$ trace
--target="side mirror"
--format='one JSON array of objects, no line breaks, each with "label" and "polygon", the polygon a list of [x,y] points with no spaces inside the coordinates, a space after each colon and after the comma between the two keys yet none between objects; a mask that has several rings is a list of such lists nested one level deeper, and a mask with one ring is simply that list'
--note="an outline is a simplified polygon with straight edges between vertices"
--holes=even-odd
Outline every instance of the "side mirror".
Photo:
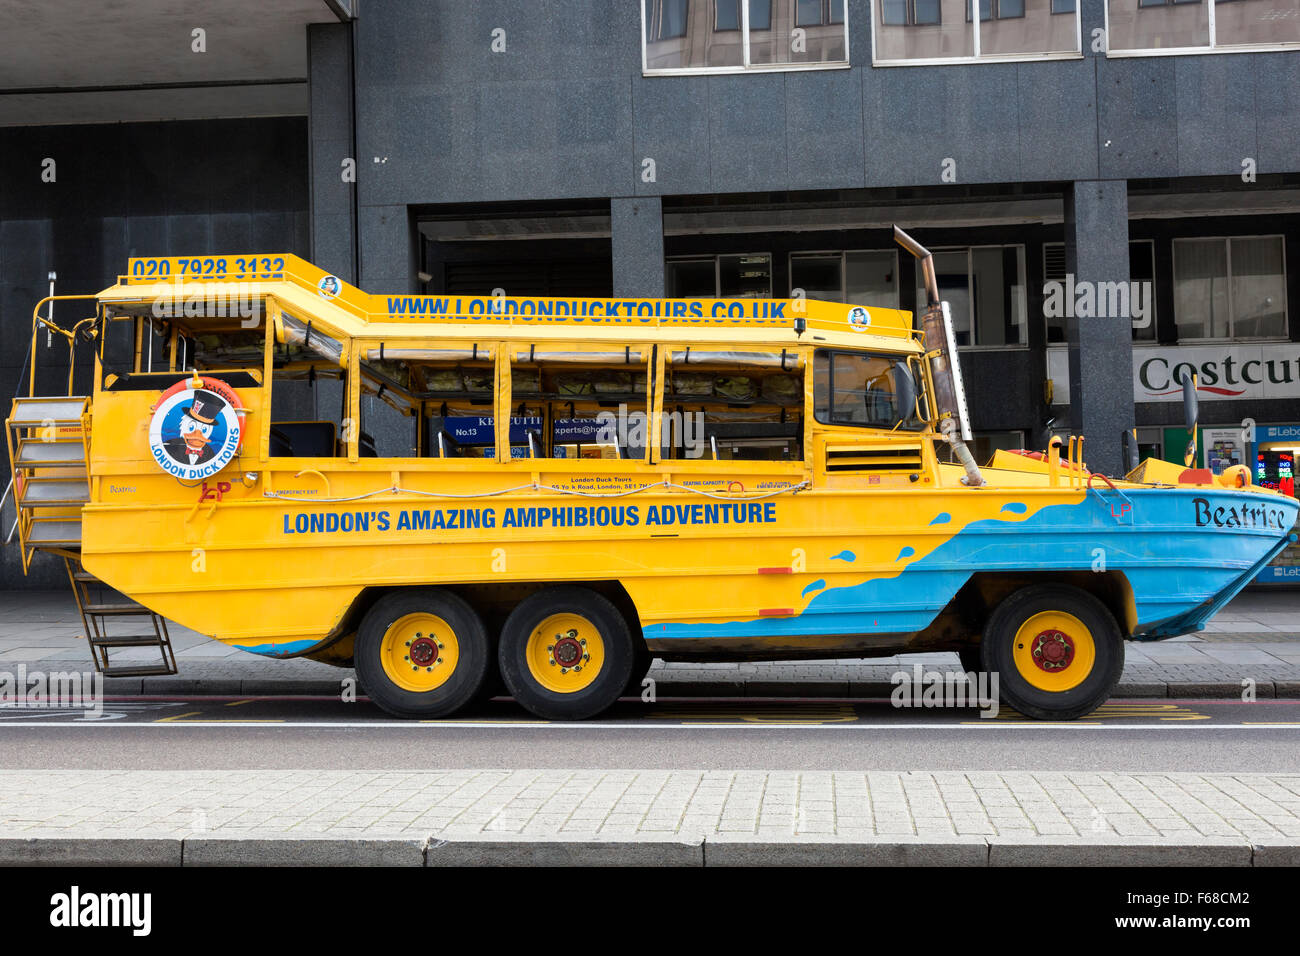
[{"label": "side mirror", "polygon": [[1132,473],[1139,466],[1139,451],[1136,436],[1136,429],[1125,429],[1122,438],[1123,450],[1128,473]]},{"label": "side mirror", "polygon": [[1185,373],[1181,382],[1183,390],[1183,400],[1186,426],[1189,431],[1195,431],[1198,415],[1197,376],[1193,373]]},{"label": "side mirror", "polygon": [[917,407],[917,394],[916,385],[907,362],[895,362],[891,369],[891,382],[896,403],[896,413],[901,421],[908,421],[916,417]]},{"label": "side mirror", "polygon": [[1198,399],[1196,391],[1197,376],[1193,373],[1185,373],[1182,380],[1185,421],[1189,436],[1184,456],[1184,463],[1187,468],[1194,467],[1197,453],[1197,437]]}]

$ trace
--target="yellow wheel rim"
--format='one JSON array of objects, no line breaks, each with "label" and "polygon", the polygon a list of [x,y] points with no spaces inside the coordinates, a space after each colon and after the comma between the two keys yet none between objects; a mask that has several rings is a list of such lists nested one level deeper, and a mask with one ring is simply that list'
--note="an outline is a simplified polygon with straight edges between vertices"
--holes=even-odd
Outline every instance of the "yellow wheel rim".
[{"label": "yellow wheel rim", "polygon": [[385,633],[380,646],[381,662],[385,673],[393,683],[404,690],[420,693],[431,691],[443,685],[455,671],[459,657],[459,645],[454,631],[444,619],[430,613],[411,613],[393,622]]},{"label": "yellow wheel rim", "polygon": [[1041,690],[1055,692],[1067,691],[1081,684],[1093,670],[1096,657],[1096,646],[1092,633],[1076,616],[1060,611],[1043,611],[1028,618],[1017,631],[1013,645],[1013,659],[1019,675],[1032,686]]},{"label": "yellow wheel rim", "polygon": [[585,689],[596,680],[604,664],[605,648],[600,632],[592,622],[578,614],[563,613],[548,616],[532,632],[527,643],[526,654],[529,673],[536,682],[547,690],[558,693],[573,693]]}]

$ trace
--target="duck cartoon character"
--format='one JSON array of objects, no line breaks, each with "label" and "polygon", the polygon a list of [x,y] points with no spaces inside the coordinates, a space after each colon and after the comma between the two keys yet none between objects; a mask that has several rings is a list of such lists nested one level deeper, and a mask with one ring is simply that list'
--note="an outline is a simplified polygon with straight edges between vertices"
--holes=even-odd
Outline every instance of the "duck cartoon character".
[{"label": "duck cartoon character", "polygon": [[210,441],[218,418],[226,403],[218,396],[209,391],[197,390],[190,405],[183,410],[179,426],[179,435],[162,442],[168,454],[178,462],[192,465],[205,463],[214,457],[216,453]]}]

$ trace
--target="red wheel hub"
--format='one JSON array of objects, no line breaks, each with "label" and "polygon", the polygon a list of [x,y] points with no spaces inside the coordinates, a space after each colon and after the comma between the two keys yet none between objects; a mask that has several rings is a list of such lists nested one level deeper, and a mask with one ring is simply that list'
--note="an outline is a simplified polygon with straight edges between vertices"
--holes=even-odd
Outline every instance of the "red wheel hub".
[{"label": "red wheel hub", "polygon": [[411,643],[409,650],[409,656],[412,663],[419,666],[430,666],[438,657],[438,646],[432,639],[422,636]]},{"label": "red wheel hub", "polygon": [[581,662],[584,651],[578,640],[572,637],[566,636],[556,640],[552,653],[554,660],[563,667],[570,667]]},{"label": "red wheel hub", "polygon": [[1071,638],[1059,630],[1051,629],[1039,633],[1033,640],[1031,646],[1032,661],[1042,670],[1051,673],[1060,672],[1069,666],[1074,659],[1075,649]]}]

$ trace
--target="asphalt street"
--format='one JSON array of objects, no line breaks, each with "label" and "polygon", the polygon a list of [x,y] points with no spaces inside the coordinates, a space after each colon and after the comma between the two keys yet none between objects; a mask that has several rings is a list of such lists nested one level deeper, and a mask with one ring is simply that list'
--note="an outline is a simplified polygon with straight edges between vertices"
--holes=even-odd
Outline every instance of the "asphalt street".
[{"label": "asphalt street", "polygon": [[1300,701],[1131,700],[1111,702],[1086,719],[1055,724],[1029,720],[1005,708],[989,719],[972,710],[895,709],[886,701],[840,700],[625,700],[596,721],[560,724],[536,720],[508,699],[493,701],[464,716],[432,722],[392,719],[365,700],[345,704],[336,698],[203,697],[108,699],[101,714],[43,709],[0,708],[0,764],[7,769],[317,769],[570,768],[874,770],[1105,770],[1143,772],[1300,772]]}]

